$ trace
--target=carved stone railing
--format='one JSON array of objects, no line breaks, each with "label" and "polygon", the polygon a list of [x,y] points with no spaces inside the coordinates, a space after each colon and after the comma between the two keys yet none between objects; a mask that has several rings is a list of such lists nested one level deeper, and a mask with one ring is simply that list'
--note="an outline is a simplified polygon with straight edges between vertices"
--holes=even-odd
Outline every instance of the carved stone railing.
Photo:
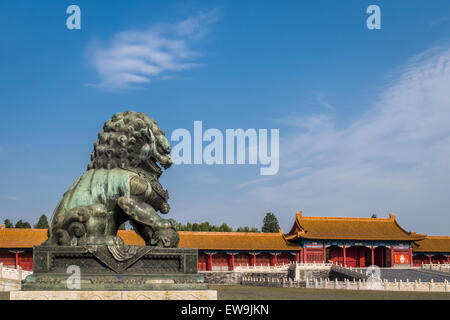
[{"label": "carved stone railing", "polygon": [[33,272],[28,271],[24,271],[19,265],[17,268],[9,266],[5,267],[2,262],[0,265],[0,291],[6,291],[21,290],[21,281],[25,279],[28,275]]},{"label": "carved stone railing", "polygon": [[360,268],[346,267],[342,265],[336,264],[332,264],[331,266],[331,270],[341,274],[348,277],[355,279],[359,279],[363,280],[368,278],[367,274],[361,269]]},{"label": "carved stone railing", "polygon": [[422,263],[421,269],[426,270],[438,271],[443,272],[450,272],[450,264],[446,263],[442,264],[439,263],[435,264],[426,264]]},{"label": "carved stone railing", "polygon": [[397,291],[435,292],[450,292],[450,286],[448,281],[440,282],[435,282],[432,280],[429,282],[416,281],[412,282],[408,281],[404,282],[403,280],[390,282],[386,280],[382,281],[360,279],[358,280],[355,279],[351,280],[346,279],[343,281],[324,279],[309,279],[301,281],[295,281],[289,278],[272,278],[244,277],[241,280],[241,285],[261,286],[272,287],[282,287],[295,288],[302,287],[318,289],[330,289],[363,290]]},{"label": "carved stone railing", "polygon": [[246,265],[247,266],[238,265],[240,266],[235,266],[233,271],[242,272],[279,272],[286,271],[290,268],[288,267],[292,264],[279,264],[281,265],[270,266],[266,266],[260,265],[252,266]]}]

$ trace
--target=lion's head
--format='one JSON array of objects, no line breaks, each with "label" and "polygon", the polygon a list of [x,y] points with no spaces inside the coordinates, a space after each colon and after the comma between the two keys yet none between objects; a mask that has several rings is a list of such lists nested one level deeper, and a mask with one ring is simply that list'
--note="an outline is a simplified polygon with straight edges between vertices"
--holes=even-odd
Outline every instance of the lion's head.
[{"label": "lion's head", "polygon": [[159,177],[163,171],[158,163],[167,170],[172,164],[172,160],[170,156],[170,145],[163,132],[160,128],[155,120],[150,118],[141,112],[125,111],[127,112],[115,114],[112,119],[105,122],[103,129],[98,133],[98,139],[94,144],[94,150],[91,155],[91,161],[88,166],[88,170],[102,168],[108,169],[119,168],[142,168],[155,174]]}]

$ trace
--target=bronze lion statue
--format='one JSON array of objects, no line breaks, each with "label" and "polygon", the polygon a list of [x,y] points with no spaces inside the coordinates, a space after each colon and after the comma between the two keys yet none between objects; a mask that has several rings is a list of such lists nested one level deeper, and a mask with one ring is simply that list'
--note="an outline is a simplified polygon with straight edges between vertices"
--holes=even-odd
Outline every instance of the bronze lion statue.
[{"label": "bronze lion statue", "polygon": [[172,164],[170,153],[170,144],[156,121],[141,113],[128,111],[116,114],[105,123],[98,135],[87,171],[70,186],[57,206],[50,221],[48,239],[43,245],[77,246],[82,245],[123,245],[123,240],[116,234],[121,225],[128,221],[149,246],[177,247],[180,238],[171,220],[161,218],[157,212],[164,214],[169,213],[168,193],[161,185],[158,180],[164,169],[168,169]]}]

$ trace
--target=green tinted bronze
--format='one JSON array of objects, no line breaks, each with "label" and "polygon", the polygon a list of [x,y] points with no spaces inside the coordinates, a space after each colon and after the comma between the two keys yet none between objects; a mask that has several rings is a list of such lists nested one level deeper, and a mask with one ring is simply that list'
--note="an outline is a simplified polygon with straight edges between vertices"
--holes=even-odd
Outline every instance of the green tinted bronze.
[{"label": "green tinted bronze", "polygon": [[156,121],[141,113],[127,111],[115,115],[105,123],[103,129],[98,134],[87,170],[66,192],[56,208],[50,221],[49,238],[43,245],[50,246],[120,245],[124,245],[122,239],[117,236],[117,231],[124,222],[129,221],[136,231],[144,240],[148,246],[165,247],[177,247],[179,238],[174,226],[170,221],[159,216],[158,212],[165,214],[169,213],[168,193],[161,185],[158,180],[164,169],[168,169],[172,163],[169,143]]}]

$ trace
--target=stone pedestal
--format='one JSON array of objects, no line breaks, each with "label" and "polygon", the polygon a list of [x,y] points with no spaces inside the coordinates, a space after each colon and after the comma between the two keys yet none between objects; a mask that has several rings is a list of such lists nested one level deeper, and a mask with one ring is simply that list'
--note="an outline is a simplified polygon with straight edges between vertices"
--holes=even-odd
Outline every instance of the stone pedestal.
[{"label": "stone pedestal", "polygon": [[159,290],[157,291],[14,291],[10,293],[10,300],[217,300],[217,291],[213,290],[177,290],[171,291]]},{"label": "stone pedestal", "polygon": [[[169,248],[161,248],[145,246],[104,246],[40,246],[34,248],[34,272],[25,279],[22,284],[22,291],[48,291],[51,297],[54,291],[63,291],[69,295],[77,294],[71,292],[84,292],[88,291],[101,292],[117,291],[124,292],[135,291],[144,292],[158,290],[165,292],[171,292],[176,290],[199,291],[208,289],[208,284],[203,277],[197,273],[197,249]],[[26,295],[32,295],[29,293],[22,293]]]}]

